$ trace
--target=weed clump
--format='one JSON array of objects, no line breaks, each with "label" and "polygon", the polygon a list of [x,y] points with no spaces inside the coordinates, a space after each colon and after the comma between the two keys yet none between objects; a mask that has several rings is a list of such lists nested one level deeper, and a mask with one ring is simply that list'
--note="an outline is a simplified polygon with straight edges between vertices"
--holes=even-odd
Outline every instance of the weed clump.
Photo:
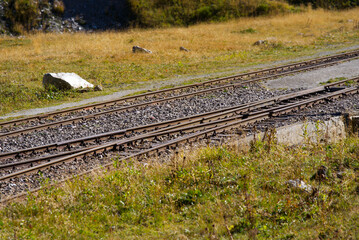
[{"label": "weed clump", "polygon": [[240,33],[244,34],[248,33],[252,33],[250,34],[255,33],[258,32],[256,30],[252,28],[248,28],[248,29],[241,30]]}]

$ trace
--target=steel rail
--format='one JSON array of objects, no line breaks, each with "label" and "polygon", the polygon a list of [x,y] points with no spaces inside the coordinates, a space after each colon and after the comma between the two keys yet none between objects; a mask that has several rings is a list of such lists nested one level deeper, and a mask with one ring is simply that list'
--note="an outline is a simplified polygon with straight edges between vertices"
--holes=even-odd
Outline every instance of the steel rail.
[{"label": "steel rail", "polygon": [[[148,97],[163,93],[172,92],[189,88],[204,86],[209,84],[213,84],[227,81],[243,79],[244,78],[254,76],[256,77],[260,75],[269,74],[280,71],[289,70],[284,74],[289,74],[297,72],[330,65],[332,64],[336,64],[336,62],[331,62],[323,64],[319,64],[318,62],[322,62],[329,61],[335,59],[339,59],[339,61],[348,60],[359,57],[359,49],[351,52],[334,55],[306,61],[286,65],[272,68],[265,69],[247,73],[221,78],[211,80],[193,84],[166,89],[155,91],[133,96],[118,99],[79,107],[68,109],[40,115],[3,122],[0,122],[0,127],[15,126],[19,124],[29,122],[33,120],[39,120],[47,118],[51,116],[60,115],[68,113],[75,112],[82,110],[91,109],[96,109],[97,107],[101,107],[112,106],[118,103],[135,101],[139,99]],[[293,71],[291,69],[311,64],[317,64],[317,65]],[[345,57],[347,57],[346,59],[340,59]],[[282,76],[277,74],[276,76]]]},{"label": "steel rail", "polygon": [[[275,107],[261,111],[251,113],[250,115],[243,119],[241,118],[244,116],[235,116],[227,119],[223,119],[218,121],[205,123],[194,126],[170,130],[158,133],[151,133],[135,137],[128,139],[107,144],[68,156],[60,158],[50,162],[26,169],[0,177],[0,181],[2,181],[18,176],[47,168],[61,163],[68,162],[87,155],[100,153],[111,150],[121,150],[123,147],[138,141],[142,141],[145,139],[153,139],[160,136],[178,133],[190,133],[189,138],[197,137],[204,134],[215,133],[219,130],[227,129],[229,127],[237,126],[250,123],[269,118],[274,114],[286,113],[290,108],[291,111],[296,110],[317,102],[321,102],[331,98],[341,97],[341,95],[358,93],[358,87],[351,87],[322,96],[318,96],[311,99],[301,101],[298,103],[291,103],[285,106],[281,106]],[[171,143],[177,143],[183,140],[181,137],[179,141],[175,140]],[[187,139],[188,137],[183,138]]]},{"label": "steel rail", "polygon": [[83,145],[88,142],[90,142],[122,136],[131,135],[129,134],[135,133],[154,130],[165,127],[169,127],[176,124],[193,123],[200,121],[204,121],[218,117],[218,118],[224,116],[233,112],[241,111],[242,114],[246,111],[252,111],[260,107],[264,107],[275,103],[279,101],[283,101],[296,98],[301,96],[320,92],[324,91],[329,88],[323,86],[312,89],[304,90],[299,92],[291,93],[266,99],[245,104],[241,104],[236,106],[230,107],[209,112],[172,120],[136,127],[105,133],[87,137],[40,146],[27,149],[24,149],[13,152],[6,152],[0,154],[0,159],[6,159],[11,157],[15,157],[20,155],[49,151],[53,150],[57,150],[61,148],[66,148],[70,149],[70,146]]},{"label": "steel rail", "polygon": [[120,136],[125,136],[134,133],[142,132],[160,128],[163,127],[169,127],[172,125],[187,122],[201,121],[207,116],[214,114],[222,113],[224,111],[226,112],[235,109],[251,109],[256,106],[261,104],[265,104],[268,102],[263,100],[249,105],[247,104],[243,104],[236,106],[228,108],[216,110],[209,113],[205,113],[187,117],[156,123],[148,125],[144,125],[137,127],[120,130],[82,138],[50,144],[45,145],[26,149],[22,149],[14,152],[6,152],[0,154],[0,159],[5,159],[18,156],[21,154],[28,154],[37,152],[41,152],[54,150],[60,148],[70,148],[70,146],[82,144],[92,141],[101,140],[105,138],[108,138]]},{"label": "steel rail", "polygon": [[185,123],[189,124],[190,122],[194,123],[200,121],[210,120],[216,117],[219,118],[236,111],[243,110],[239,113],[246,111],[251,111],[259,107],[263,107],[272,104],[276,102],[283,101],[303,96],[303,95],[316,93],[326,90],[324,89],[330,90],[329,87],[339,86],[351,81],[358,81],[359,78],[354,78],[352,79],[344,80],[326,85],[324,86],[283,95],[259,101],[253,102],[249,104],[243,104],[223,109],[216,110],[211,112],[200,114],[178,119],[147,125],[101,134],[68,141],[41,146],[28,149],[25,149],[14,152],[9,152],[0,154],[0,159],[5,159],[18,156],[21,154],[27,154],[31,153],[49,151],[61,148],[70,148],[70,146],[82,145],[88,142],[113,138],[117,136],[125,136],[132,133],[136,133],[166,127],[177,124],[182,124],[181,127]]}]

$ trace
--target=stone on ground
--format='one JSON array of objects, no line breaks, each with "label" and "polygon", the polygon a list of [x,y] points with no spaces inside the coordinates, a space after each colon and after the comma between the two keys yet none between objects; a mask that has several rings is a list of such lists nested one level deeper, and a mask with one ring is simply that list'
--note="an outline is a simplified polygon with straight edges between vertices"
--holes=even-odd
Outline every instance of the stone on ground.
[{"label": "stone on ground", "polygon": [[259,40],[257,41],[252,45],[257,46],[264,45],[268,43],[268,41],[266,40]]},{"label": "stone on ground", "polygon": [[180,51],[190,52],[189,51],[189,50],[182,46],[180,47]]},{"label": "stone on ground", "polygon": [[297,180],[289,180],[285,183],[292,188],[304,191],[305,192],[311,193],[313,191],[313,187],[311,185],[307,184],[303,181],[299,179],[295,179]]},{"label": "stone on ground", "polygon": [[153,52],[149,50],[138,46],[133,46],[132,51],[134,53],[147,53],[151,54]]},{"label": "stone on ground", "polygon": [[85,89],[94,88],[94,85],[88,82],[75,73],[48,73],[44,75],[43,80],[43,84],[45,88],[49,88],[51,84],[52,85],[58,89],[60,90],[81,89]]}]

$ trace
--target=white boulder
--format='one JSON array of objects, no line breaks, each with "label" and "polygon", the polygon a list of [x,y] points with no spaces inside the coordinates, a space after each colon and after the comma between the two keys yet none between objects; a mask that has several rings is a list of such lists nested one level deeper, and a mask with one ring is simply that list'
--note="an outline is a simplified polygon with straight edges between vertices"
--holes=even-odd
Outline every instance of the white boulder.
[{"label": "white boulder", "polygon": [[45,88],[47,88],[51,85],[55,86],[58,89],[62,90],[79,89],[85,89],[94,88],[94,85],[88,82],[75,73],[46,73],[43,78],[43,84]]}]

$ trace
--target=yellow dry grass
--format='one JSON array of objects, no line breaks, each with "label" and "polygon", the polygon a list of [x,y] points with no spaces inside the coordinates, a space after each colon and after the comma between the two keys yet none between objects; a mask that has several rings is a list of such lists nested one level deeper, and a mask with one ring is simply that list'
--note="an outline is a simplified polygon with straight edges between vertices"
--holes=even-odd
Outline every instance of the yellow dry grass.
[{"label": "yellow dry grass", "polygon": [[[321,10],[310,10],[306,12],[273,17],[245,18],[223,23],[201,24],[185,28],[175,28],[151,30],[144,30],[136,29],[123,32],[107,32],[91,34],[82,33],[48,34],[41,33],[25,37],[31,40],[31,44],[23,47],[0,49],[0,61],[9,60],[46,60],[50,58],[57,58],[63,60],[73,60],[84,55],[89,55],[96,59],[101,58],[110,58],[114,61],[140,61],[155,63],[161,63],[181,58],[185,54],[179,51],[179,46],[184,46],[192,50],[190,54],[191,59],[200,59],[204,56],[213,56],[230,51],[252,50],[254,42],[260,39],[267,39],[283,43],[287,46],[294,45],[307,45],[314,44],[319,37],[328,37],[333,31],[350,32],[357,26],[359,9],[338,12]],[[131,54],[132,45],[139,45],[152,50],[155,55]],[[241,34],[240,31],[250,28],[257,31],[253,34]]]},{"label": "yellow dry grass", "polygon": [[[343,11],[308,10],[304,12],[272,17],[244,18],[221,23],[200,24],[186,28],[180,27],[174,28],[145,30],[141,29],[134,29],[118,32],[46,34],[42,33],[28,35],[21,39],[17,39],[9,37],[0,37],[0,83],[15,86],[23,84],[29,88],[41,88],[42,75],[47,72],[75,72],[94,83],[104,84],[107,89],[113,89],[131,83],[160,79],[166,79],[177,75],[205,73],[215,72],[227,67],[239,67],[256,63],[278,60],[310,53],[314,48],[324,48],[329,44],[345,43],[350,44],[356,44],[358,35],[359,8]],[[33,93],[27,95],[27,99],[31,100],[32,104],[24,106],[17,99],[3,100],[0,95],[0,102],[6,102],[7,108],[0,109],[0,113],[8,112],[19,109],[47,104],[56,101],[51,98],[48,102],[32,97]],[[132,54],[131,49],[134,44],[152,50],[154,54]],[[269,46],[252,46],[257,40],[268,40]],[[189,53],[179,51],[180,45],[190,49]],[[90,93],[81,97],[88,97],[94,95]],[[250,28],[249,32],[242,31]]]}]

